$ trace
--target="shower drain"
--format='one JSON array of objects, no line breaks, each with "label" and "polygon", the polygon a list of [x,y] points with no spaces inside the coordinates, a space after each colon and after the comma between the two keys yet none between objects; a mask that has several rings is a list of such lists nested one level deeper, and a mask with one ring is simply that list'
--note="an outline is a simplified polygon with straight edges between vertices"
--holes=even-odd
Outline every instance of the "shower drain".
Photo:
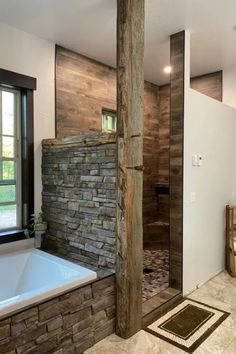
[{"label": "shower drain", "polygon": [[144,268],[143,271],[143,273],[148,274],[154,272],[154,270],[150,268]]}]

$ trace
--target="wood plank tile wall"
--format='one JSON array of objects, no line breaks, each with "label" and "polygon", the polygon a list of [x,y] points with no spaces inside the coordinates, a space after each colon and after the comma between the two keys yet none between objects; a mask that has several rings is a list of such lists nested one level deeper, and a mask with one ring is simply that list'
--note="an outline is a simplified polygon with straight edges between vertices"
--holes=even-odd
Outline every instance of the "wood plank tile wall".
[{"label": "wood plank tile wall", "polygon": [[223,87],[222,80],[222,71],[219,71],[212,73],[191,78],[190,84],[191,88],[195,90],[212,98],[222,102],[222,96],[223,92],[222,85]]},{"label": "wood plank tile wall", "polygon": [[144,99],[144,120],[143,153],[144,151],[143,160],[144,165],[143,184],[143,225],[157,220],[157,202],[155,189],[155,185],[158,181],[159,159],[159,143],[158,139],[159,129],[159,94],[157,85],[145,82]]},{"label": "wood plank tile wall", "polygon": [[71,51],[58,46],[56,48],[56,129],[57,137],[63,137],[70,136],[89,131],[101,131],[102,127],[101,122],[101,112],[102,108],[116,109],[116,78],[114,69]]},{"label": "wood plank tile wall", "polygon": [[[102,108],[116,110],[116,70],[108,66],[76,53],[59,46],[56,49],[56,131],[58,137],[77,135],[82,132],[95,131],[101,131],[101,114]],[[143,219],[145,224],[156,221],[157,217],[157,201],[155,191],[155,183],[160,182],[169,182],[169,131],[170,109],[170,85],[159,86],[145,81],[144,102],[144,183]],[[219,100],[222,100],[222,72],[217,72],[191,79],[191,87],[202,93]],[[161,219],[168,220],[169,214],[168,198],[165,196],[159,198],[159,213],[158,215]]]},{"label": "wood plank tile wall", "polygon": [[170,253],[169,260],[170,264],[169,281],[169,285],[173,288],[182,291],[182,255],[183,223],[183,153],[184,131],[184,82],[185,78],[184,74],[185,42],[185,30],[170,37],[171,44],[170,57],[170,61],[172,69],[170,88],[170,174],[169,178],[170,192]]},{"label": "wood plank tile wall", "polygon": [[[64,48],[57,46],[56,49],[56,129],[57,137],[61,137],[77,135],[83,132],[94,131],[101,131],[101,116],[102,108],[116,110],[116,70],[112,68]],[[144,98],[144,198],[143,202],[144,216],[144,224],[155,219],[157,206],[156,207],[155,184],[158,179],[158,126],[159,118],[158,95],[158,86],[145,81]]]}]

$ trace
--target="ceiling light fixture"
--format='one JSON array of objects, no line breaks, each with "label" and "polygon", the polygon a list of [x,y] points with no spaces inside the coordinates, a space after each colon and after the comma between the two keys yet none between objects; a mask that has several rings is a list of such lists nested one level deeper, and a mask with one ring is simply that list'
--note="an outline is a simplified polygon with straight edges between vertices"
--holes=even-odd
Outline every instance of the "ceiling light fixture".
[{"label": "ceiling light fixture", "polygon": [[171,66],[166,66],[166,68],[165,66],[163,70],[165,72],[163,73],[170,74],[172,70]]}]

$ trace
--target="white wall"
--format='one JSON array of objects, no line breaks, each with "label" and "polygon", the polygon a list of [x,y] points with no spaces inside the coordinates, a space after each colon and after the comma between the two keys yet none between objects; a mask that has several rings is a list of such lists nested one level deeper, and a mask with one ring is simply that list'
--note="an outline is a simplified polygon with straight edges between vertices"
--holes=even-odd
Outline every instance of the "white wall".
[{"label": "white wall", "polygon": [[[231,201],[232,197],[233,178],[236,159],[234,153],[236,146],[236,110],[191,89],[186,92],[186,98],[184,158],[184,226],[183,251],[184,267],[183,271],[184,275],[184,294],[188,293],[224,269],[225,225],[225,205]],[[203,165],[200,167],[192,167],[192,153],[200,153],[203,157]],[[191,203],[191,192],[196,192],[196,203]]]},{"label": "white wall", "polygon": [[37,90],[34,95],[34,115],[35,169],[35,207],[36,211],[40,209],[41,205],[41,192],[42,188],[41,181],[41,140],[45,138],[52,138],[55,136],[54,85],[54,72],[55,50],[55,45],[51,43],[4,24],[0,23],[0,68],[35,77],[37,80]]},{"label": "white wall", "polygon": [[236,67],[232,67],[223,70],[223,102],[228,105],[232,107],[236,108]]},{"label": "white wall", "polygon": [[[222,103],[191,89],[189,84],[190,70],[190,33],[186,30],[185,57],[185,102],[184,135],[184,209],[183,232],[183,291],[186,295],[224,269],[225,261],[225,205],[236,199],[236,158],[235,154],[236,144],[236,109]],[[199,167],[192,167],[192,154],[200,153],[203,158],[203,165]],[[196,202],[191,202],[191,192],[196,192]]]}]

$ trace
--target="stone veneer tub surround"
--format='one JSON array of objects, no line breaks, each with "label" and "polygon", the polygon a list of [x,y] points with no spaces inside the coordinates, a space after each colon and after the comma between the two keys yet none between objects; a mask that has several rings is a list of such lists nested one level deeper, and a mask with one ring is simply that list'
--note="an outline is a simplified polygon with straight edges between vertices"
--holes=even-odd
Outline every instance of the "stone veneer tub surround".
[{"label": "stone veneer tub surround", "polygon": [[[49,299],[41,299],[36,303],[30,305],[24,309],[19,309],[13,314],[5,314],[0,320],[0,354],[20,354],[53,353],[58,351],[60,353],[82,353],[97,342],[114,332],[115,328],[115,315],[116,311],[115,292],[115,276],[107,270],[100,269],[90,266],[93,270],[97,271],[97,280],[91,280],[87,285],[81,285],[74,289],[66,290],[59,294],[55,295]],[[76,266],[75,262],[84,265],[84,263],[73,260],[72,266]],[[30,248],[30,240],[27,240],[27,244]],[[17,241],[21,247],[21,242]],[[35,250],[37,253],[42,251]],[[15,253],[21,253],[21,250]],[[64,256],[60,258],[68,258]]]},{"label": "stone veneer tub surround", "polygon": [[55,297],[48,301],[43,301],[38,304],[16,314],[0,320],[0,354],[15,354],[60,353],[74,353],[81,354],[87,349],[110,334],[114,332],[115,326],[115,276],[111,275],[74,290]]},{"label": "stone veneer tub surround", "polygon": [[0,320],[0,353],[17,354],[56,353],[82,353],[97,342],[114,332],[116,311],[115,280],[114,270],[115,266],[115,216],[116,150],[116,139],[114,134],[100,133],[93,133],[70,138],[47,140],[43,141],[42,177],[43,181],[43,209],[48,226],[48,231],[44,239],[43,246],[47,252],[55,254],[96,271],[98,279],[92,281],[88,284],[55,296],[50,299],[40,299],[40,302],[16,314],[7,316]]}]

